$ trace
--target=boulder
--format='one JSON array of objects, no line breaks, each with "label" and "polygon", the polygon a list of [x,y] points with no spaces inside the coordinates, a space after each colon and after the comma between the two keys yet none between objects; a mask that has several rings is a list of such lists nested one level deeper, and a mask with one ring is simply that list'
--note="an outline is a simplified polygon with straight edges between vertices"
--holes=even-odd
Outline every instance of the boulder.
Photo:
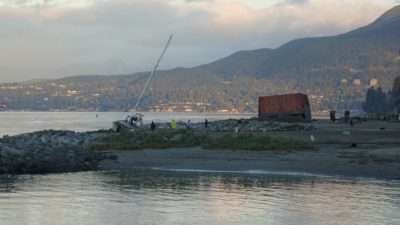
[{"label": "boulder", "polygon": [[11,137],[7,136],[0,139],[0,173],[39,173],[62,172],[82,171],[95,169],[100,161],[109,158],[116,158],[112,155],[89,151],[88,149],[91,145],[105,137],[108,134],[104,132],[91,132],[77,133],[70,131],[62,131],[47,130],[13,136]]}]

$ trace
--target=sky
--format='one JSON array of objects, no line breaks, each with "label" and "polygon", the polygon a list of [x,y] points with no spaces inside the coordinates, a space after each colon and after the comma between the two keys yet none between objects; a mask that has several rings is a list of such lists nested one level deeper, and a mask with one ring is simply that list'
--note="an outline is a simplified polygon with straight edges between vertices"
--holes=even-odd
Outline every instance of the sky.
[{"label": "sky", "polygon": [[0,82],[16,82],[37,79],[53,79],[75,75],[108,74],[129,74],[142,71],[150,71],[154,66],[170,34],[174,35],[173,39],[165,57],[160,65],[160,69],[169,69],[177,67],[191,67],[211,62],[239,51],[263,48],[275,48],[295,38],[337,35],[368,24],[395,5],[400,4],[400,0],[0,0]]}]

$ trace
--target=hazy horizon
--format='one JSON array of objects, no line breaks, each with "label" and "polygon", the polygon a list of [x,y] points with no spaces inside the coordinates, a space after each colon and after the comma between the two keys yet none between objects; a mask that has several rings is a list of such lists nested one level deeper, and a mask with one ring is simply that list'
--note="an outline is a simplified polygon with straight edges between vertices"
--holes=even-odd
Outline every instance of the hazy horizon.
[{"label": "hazy horizon", "polygon": [[348,0],[344,1],[324,0],[273,0],[267,1],[247,0],[175,0],[171,1],[151,0],[71,0],[0,0],[0,45],[3,53],[0,59],[0,82],[15,82],[39,79],[55,79],[67,76],[82,75],[130,74],[136,72],[151,70],[169,35],[173,34],[174,38],[160,69],[169,69],[177,67],[189,67],[211,62],[241,50],[264,48],[275,48],[295,38],[336,35],[369,24],[383,13],[400,2],[396,0]]}]

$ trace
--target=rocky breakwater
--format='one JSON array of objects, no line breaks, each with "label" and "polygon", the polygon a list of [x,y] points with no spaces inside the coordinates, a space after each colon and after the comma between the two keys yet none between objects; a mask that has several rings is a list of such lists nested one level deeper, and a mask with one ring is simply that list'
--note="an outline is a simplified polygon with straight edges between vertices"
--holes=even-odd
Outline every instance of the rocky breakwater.
[{"label": "rocky breakwater", "polygon": [[[256,132],[279,131],[311,131],[316,129],[312,123],[300,122],[294,122],[272,121],[261,121],[254,118],[250,119],[232,119],[212,121],[209,122],[206,128],[204,122],[190,123],[179,121],[177,123],[177,129],[186,129],[188,128],[199,131],[218,132]],[[161,123],[157,124],[157,128],[162,129],[170,129],[170,123]],[[142,129],[149,129],[149,126],[143,126]]]},{"label": "rocky breakwater", "polygon": [[95,169],[101,160],[112,158],[114,156],[103,153],[93,152],[89,150],[91,145],[102,139],[110,133],[103,131],[78,133],[71,131],[62,131],[47,130],[13,136],[5,136],[0,139],[0,173],[41,173],[64,172],[82,171]]}]

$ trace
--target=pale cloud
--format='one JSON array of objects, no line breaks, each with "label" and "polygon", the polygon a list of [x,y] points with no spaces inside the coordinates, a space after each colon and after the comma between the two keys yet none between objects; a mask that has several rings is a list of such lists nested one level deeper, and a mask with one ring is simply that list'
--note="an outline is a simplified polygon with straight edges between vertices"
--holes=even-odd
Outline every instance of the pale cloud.
[{"label": "pale cloud", "polygon": [[287,4],[304,4],[309,3],[309,0],[286,0],[282,3]]},{"label": "pale cloud", "polygon": [[0,81],[25,80],[36,78],[53,78],[77,74],[90,74],[127,73],[151,69],[151,63],[157,57],[169,34],[174,33],[174,39],[161,68],[171,68],[179,66],[194,66],[214,60],[240,50],[268,47],[275,48],[292,39],[310,36],[336,35],[370,23],[382,13],[395,5],[394,1],[358,0],[179,0],[166,1],[162,0],[55,0],[0,0],[0,48],[2,52],[0,56]]},{"label": "pale cloud", "polygon": [[52,5],[73,6],[85,6],[93,4],[97,1],[105,1],[103,0],[0,0],[0,6],[31,6]]}]

